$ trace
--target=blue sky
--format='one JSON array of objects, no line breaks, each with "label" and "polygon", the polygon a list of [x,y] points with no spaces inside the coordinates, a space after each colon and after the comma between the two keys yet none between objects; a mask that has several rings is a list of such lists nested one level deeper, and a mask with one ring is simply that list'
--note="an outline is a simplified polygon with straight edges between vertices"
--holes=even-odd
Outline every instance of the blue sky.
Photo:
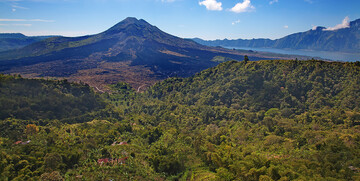
[{"label": "blue sky", "polygon": [[306,31],[315,26],[335,27],[348,19],[351,21],[360,18],[360,0],[0,0],[0,33],[19,32],[28,35],[53,35],[76,36],[98,33],[104,31],[127,17],[134,17],[145,20],[166,32],[180,37],[187,38],[199,37],[204,39],[208,39],[267,38],[273,39],[282,37],[292,33]]}]

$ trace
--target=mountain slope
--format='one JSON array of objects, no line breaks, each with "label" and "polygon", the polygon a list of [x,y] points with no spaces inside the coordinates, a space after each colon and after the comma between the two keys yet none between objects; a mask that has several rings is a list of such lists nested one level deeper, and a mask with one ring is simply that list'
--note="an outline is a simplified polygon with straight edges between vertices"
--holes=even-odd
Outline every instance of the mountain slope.
[{"label": "mountain slope", "polygon": [[[93,86],[101,86],[96,82],[109,83],[115,83],[119,81],[125,81],[136,87],[144,85],[151,85],[155,80],[166,78],[170,76],[190,76],[197,72],[218,64],[217,62],[210,61],[216,56],[222,56],[239,60],[243,60],[243,54],[238,52],[221,48],[209,47],[187,40],[170,35],[151,25],[145,21],[134,18],[127,18],[104,32],[94,35],[73,38],[65,37],[55,37],[38,42],[17,50],[0,53],[0,71],[7,73],[20,73],[29,77],[37,76],[66,77],[71,80],[86,82]],[[260,58],[251,57],[252,61]]]},{"label": "mountain slope", "polygon": [[360,51],[360,19],[357,20],[350,22],[350,27],[336,30],[327,30],[323,27],[317,27],[316,29],[298,33],[292,34],[279,39],[274,40],[266,39],[261,39],[243,40],[245,39],[229,40],[226,39],[222,40],[206,41],[196,38],[192,40],[202,44],[210,46],[242,47],[275,48],[283,49],[287,48],[292,49],[307,49],[311,50],[332,51],[350,52],[359,53]]},{"label": "mountain slope", "polygon": [[0,33],[0,52],[2,51],[6,51],[14,49],[21,48],[36,42],[43,40],[47,38],[54,37],[52,36],[26,36],[20,33]]}]

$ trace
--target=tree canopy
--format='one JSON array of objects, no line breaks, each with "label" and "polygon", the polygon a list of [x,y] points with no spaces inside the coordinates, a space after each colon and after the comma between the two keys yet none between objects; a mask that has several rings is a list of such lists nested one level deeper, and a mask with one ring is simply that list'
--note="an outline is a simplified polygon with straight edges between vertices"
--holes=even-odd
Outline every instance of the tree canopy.
[{"label": "tree canopy", "polygon": [[[96,94],[88,86],[60,81],[25,79],[14,76],[1,75],[0,84],[1,95],[0,146],[0,180],[163,180],[360,180],[360,174],[360,81],[360,66],[355,63],[327,62],[314,60],[303,61],[272,60],[268,61],[244,62],[228,61],[187,78],[170,78],[151,87],[145,93],[138,93],[127,84],[121,83],[111,86],[112,93]],[[23,107],[31,111],[27,117],[20,114]],[[61,107],[58,115],[56,106]],[[16,101],[11,102],[12,95]]]}]

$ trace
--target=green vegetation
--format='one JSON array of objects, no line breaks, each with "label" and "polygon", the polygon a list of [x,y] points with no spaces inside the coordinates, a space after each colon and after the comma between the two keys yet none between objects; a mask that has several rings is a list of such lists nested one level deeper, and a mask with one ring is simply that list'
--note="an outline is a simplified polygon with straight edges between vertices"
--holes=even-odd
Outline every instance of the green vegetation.
[{"label": "green vegetation", "polygon": [[[68,83],[67,80],[51,81],[36,79],[24,79],[19,76],[14,76],[0,75],[0,103],[1,101],[0,110],[0,119],[13,118],[27,120],[44,120],[49,119],[51,120],[56,119],[71,122],[79,122],[80,117],[88,114],[91,112],[104,108],[106,104],[101,98],[92,91],[88,85]],[[80,121],[89,121],[84,119]]]},{"label": "green vegetation", "polygon": [[[67,121],[66,117],[74,117],[70,111],[63,111],[60,117],[50,117],[39,109],[34,111],[34,117],[3,116],[0,122],[2,134],[0,138],[0,180],[150,180],[338,180],[360,180],[360,108],[360,63],[346,63],[315,61],[276,61],[240,62],[230,61],[187,78],[171,78],[158,83],[143,93],[138,93],[122,82],[112,86],[112,92],[99,96],[90,91],[88,92],[100,106],[83,111],[78,115],[92,115],[80,120]],[[48,87],[50,92],[54,91],[67,96],[81,107],[85,102],[81,98],[83,94],[69,93],[64,93],[63,87],[70,86],[65,90],[77,90],[85,85],[72,84],[59,81],[29,80],[11,76],[2,76],[0,87],[2,97],[6,97],[11,91],[3,92],[6,80],[10,80],[13,88],[29,84],[35,87]],[[17,97],[32,98],[30,102],[39,102],[38,98],[18,92]],[[1,115],[10,115],[9,111],[14,111],[18,109],[7,109]],[[66,98],[61,106],[67,107]],[[32,90],[27,88],[22,91]]]},{"label": "green vegetation", "polygon": [[211,61],[220,63],[228,61],[234,61],[236,60],[227,57],[217,56],[215,56]]}]

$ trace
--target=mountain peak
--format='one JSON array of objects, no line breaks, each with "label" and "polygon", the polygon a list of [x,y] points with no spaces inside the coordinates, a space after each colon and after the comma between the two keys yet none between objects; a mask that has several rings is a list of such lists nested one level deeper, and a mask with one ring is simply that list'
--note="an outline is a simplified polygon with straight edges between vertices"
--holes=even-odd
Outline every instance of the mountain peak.
[{"label": "mountain peak", "polygon": [[106,31],[106,33],[110,33],[111,34],[120,32],[125,30],[129,28],[127,27],[134,26],[138,27],[138,29],[143,29],[147,27],[154,27],[143,19],[138,19],[134,17],[129,17],[118,23]]},{"label": "mountain peak", "polygon": [[140,21],[135,17],[128,17],[123,20],[124,21]]},{"label": "mountain peak", "polygon": [[147,23],[148,24],[145,20],[141,19],[138,19],[134,17],[127,17],[127,18],[120,22],[121,23],[122,21],[122,23],[137,24],[142,24]]},{"label": "mountain peak", "polygon": [[133,24],[143,26],[153,26],[147,22],[146,21],[142,19],[138,19],[134,17],[127,17],[127,18],[117,24],[112,27],[112,28],[122,26],[120,27],[127,26]]}]

